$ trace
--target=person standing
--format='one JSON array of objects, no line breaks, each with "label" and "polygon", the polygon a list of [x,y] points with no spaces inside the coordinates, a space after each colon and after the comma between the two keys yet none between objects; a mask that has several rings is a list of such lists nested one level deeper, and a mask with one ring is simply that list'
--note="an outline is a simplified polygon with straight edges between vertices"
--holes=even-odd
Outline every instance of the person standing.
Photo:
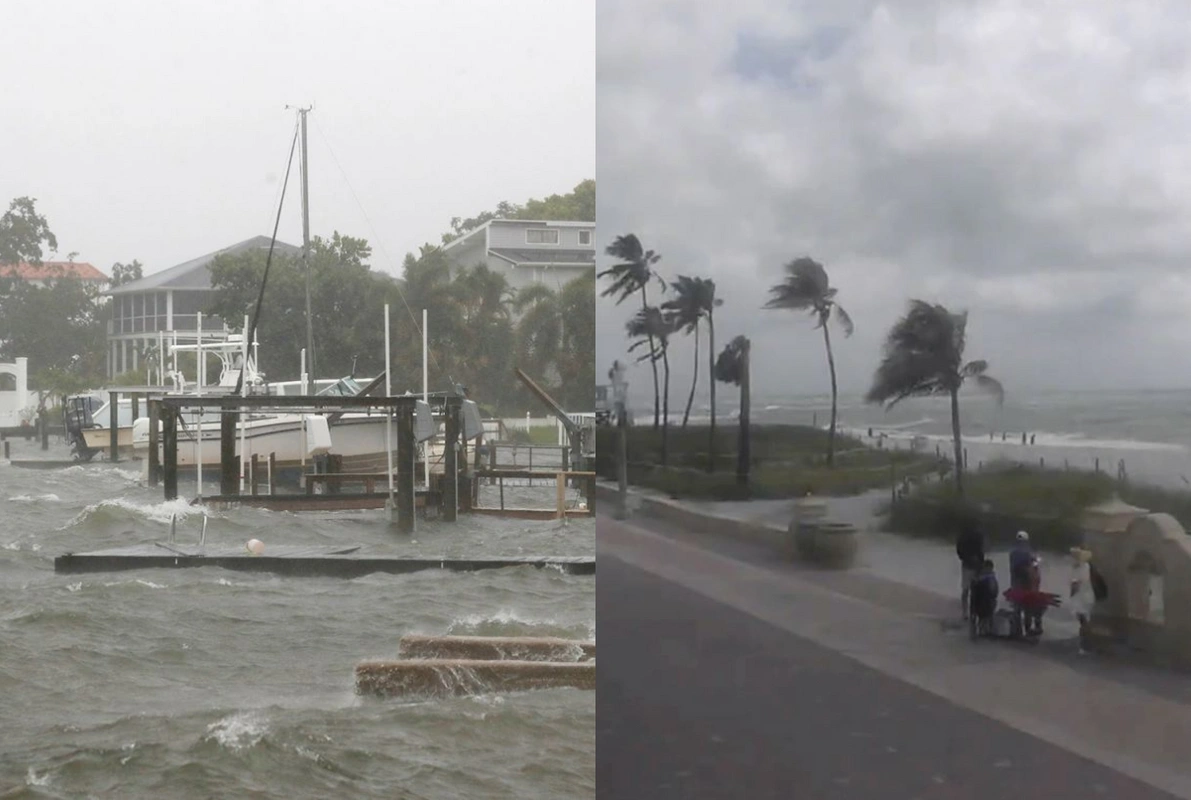
[{"label": "person standing", "polygon": [[1091,552],[1079,547],[1073,547],[1070,552],[1072,556],[1069,605],[1079,624],[1079,654],[1084,655],[1086,651],[1084,646],[1088,631],[1092,609],[1096,599],[1091,574]]},{"label": "person standing", "polygon": [[970,612],[970,594],[972,586],[983,566],[985,560],[984,541],[978,524],[973,515],[965,515],[960,522],[960,528],[956,542],[956,551],[961,567],[961,602],[963,619],[967,620]]},{"label": "person standing", "polygon": [[1025,531],[1019,531],[1016,535],[1016,544],[1009,554],[1010,585],[1014,588],[1029,589],[1031,582],[1031,569],[1035,559],[1035,555],[1030,545],[1029,534]]}]

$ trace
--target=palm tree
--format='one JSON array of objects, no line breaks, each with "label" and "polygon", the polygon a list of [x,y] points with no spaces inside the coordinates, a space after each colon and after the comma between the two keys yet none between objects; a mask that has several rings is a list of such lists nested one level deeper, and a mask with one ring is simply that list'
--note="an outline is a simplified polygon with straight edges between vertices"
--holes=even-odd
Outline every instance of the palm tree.
[{"label": "palm tree", "polygon": [[959,414],[958,393],[966,379],[972,378],[980,388],[993,394],[1003,404],[1004,390],[1000,382],[986,374],[988,363],[982,360],[964,362],[967,312],[953,313],[940,304],[933,305],[921,300],[911,300],[908,311],[890,330],[885,343],[883,359],[875,373],[872,386],[866,396],[866,403],[884,403],[888,409],[907,397],[939,395],[950,395],[955,464],[955,478],[957,493],[963,495],[963,456]]},{"label": "palm tree", "polygon": [[513,305],[520,317],[516,326],[516,347],[518,359],[526,373],[553,386],[555,379],[550,373],[557,371],[563,335],[563,321],[557,293],[545,284],[535,283],[522,288],[518,293]]},{"label": "palm tree", "polygon": [[[665,282],[653,271],[653,267],[661,258],[660,254],[645,249],[636,235],[631,233],[617,237],[606,249],[606,254],[621,259],[623,263],[618,263],[599,273],[598,277],[610,277],[613,283],[601,293],[601,297],[615,295],[617,305],[639,291],[643,311],[648,308],[647,287],[651,281],[658,280],[664,293],[666,287]],[[659,425],[659,401],[660,395],[654,337],[650,336],[649,341],[655,394],[654,413],[654,429]]]},{"label": "palm tree", "polygon": [[660,463],[666,467],[668,459],[667,439],[668,435],[668,396],[670,372],[668,357],[669,336],[673,329],[673,319],[657,307],[647,306],[636,314],[626,325],[627,334],[636,341],[629,347],[629,353],[648,342],[651,351],[639,357],[638,361],[649,360],[655,364],[659,360],[663,362],[664,376],[664,388],[662,398],[661,440]]},{"label": "palm tree", "polygon": [[682,428],[687,426],[697,384],[699,371],[699,323],[705,316],[710,317],[714,307],[723,303],[714,299],[715,283],[707,279],[679,276],[677,280],[669,284],[678,296],[662,305],[662,309],[672,315],[674,330],[688,334],[695,333],[694,366],[692,382],[684,414]]},{"label": "palm tree", "polygon": [[716,286],[714,281],[710,279],[703,279],[703,288],[709,335],[709,369],[712,376],[710,383],[710,415],[708,472],[714,472],[716,465],[716,411],[715,347],[714,309],[723,304],[722,300],[716,298]]},{"label": "palm tree", "polygon": [[716,380],[734,384],[740,387],[739,431],[736,475],[738,485],[747,486],[749,481],[750,455],[750,342],[745,336],[736,336],[725,348],[715,363],[714,376]]},{"label": "palm tree", "polygon": [[828,467],[834,464],[834,449],[837,419],[838,387],[833,352],[827,323],[832,316],[841,326],[845,336],[850,336],[854,328],[851,318],[835,300],[837,289],[830,286],[829,278],[822,264],[808,257],[801,257],[785,265],[787,276],[783,282],[770,288],[771,298],[764,309],[806,310],[817,320],[816,328],[822,328],[826,350],[830,375],[832,400],[827,457]]}]

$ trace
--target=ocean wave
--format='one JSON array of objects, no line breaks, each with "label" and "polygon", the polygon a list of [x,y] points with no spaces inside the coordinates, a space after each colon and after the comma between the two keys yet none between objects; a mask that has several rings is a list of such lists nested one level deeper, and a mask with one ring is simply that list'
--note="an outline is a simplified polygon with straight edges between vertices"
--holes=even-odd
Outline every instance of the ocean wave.
[{"label": "ocean wave", "polygon": [[[1184,445],[1172,443],[1125,439],[1106,439],[1090,438],[1082,434],[1065,434],[1042,431],[1027,432],[1033,441],[1023,447],[1040,447],[1099,450],[1187,452],[1188,448]],[[868,428],[842,428],[847,434],[865,441],[872,441],[881,436],[894,441],[910,441],[920,437],[931,443],[951,444],[952,440],[951,434],[910,432],[911,423],[895,425],[872,426],[874,439],[868,437]],[[1022,447],[1020,431],[1015,435],[1011,432],[1003,439],[995,433],[991,440],[987,433],[982,434],[966,433],[960,436],[965,443]],[[912,425],[920,425],[924,423],[918,422]]]},{"label": "ocean wave", "polygon": [[594,625],[569,624],[553,619],[529,619],[512,610],[502,609],[494,614],[488,615],[473,614],[453,620],[448,626],[446,635],[502,636],[537,636],[566,638],[589,637],[594,633]]},{"label": "ocean wave", "polygon": [[223,747],[235,752],[258,745],[269,730],[268,720],[258,712],[238,712],[223,718],[209,725],[203,740],[213,741]]},{"label": "ocean wave", "polygon": [[61,498],[57,494],[49,493],[40,495],[30,495],[26,494],[18,495],[9,498],[10,502],[32,503],[37,502],[61,502]]},{"label": "ocean wave", "polygon": [[107,522],[141,519],[167,524],[175,515],[180,523],[192,514],[205,512],[201,506],[193,506],[184,498],[153,504],[144,504],[120,498],[101,501],[87,506],[58,530],[65,530],[90,521]]}]

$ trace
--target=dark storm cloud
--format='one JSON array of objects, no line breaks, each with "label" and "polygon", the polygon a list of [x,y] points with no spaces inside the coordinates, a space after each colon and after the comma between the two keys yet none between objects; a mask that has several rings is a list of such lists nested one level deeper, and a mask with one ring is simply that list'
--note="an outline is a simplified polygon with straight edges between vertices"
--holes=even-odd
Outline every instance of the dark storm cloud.
[{"label": "dark storm cloud", "polygon": [[[1188,380],[1169,369],[1189,344],[1191,291],[1178,277],[1191,263],[1191,146],[1191,72],[1181,35],[1191,11],[1179,3],[1084,3],[1075,9],[1025,2],[850,4],[828,11],[810,4],[742,2],[674,16],[666,3],[609,0],[600,4],[598,166],[601,183],[599,219],[602,239],[632,230],[664,255],[663,272],[713,276],[726,302],[717,325],[720,335],[751,334],[767,388],[825,389],[821,338],[802,317],[759,310],[785,262],[808,253],[825,263],[858,327],[854,339],[839,344],[841,384],[862,390],[876,362],[884,333],[912,296],[971,310],[972,354],[990,358],[1007,382],[1095,385],[1126,381],[1165,385]],[[628,311],[600,303],[600,363],[623,353],[621,328]],[[687,344],[676,343],[676,381],[686,380]],[[1096,351],[1104,355],[1094,372],[1085,367]]]}]

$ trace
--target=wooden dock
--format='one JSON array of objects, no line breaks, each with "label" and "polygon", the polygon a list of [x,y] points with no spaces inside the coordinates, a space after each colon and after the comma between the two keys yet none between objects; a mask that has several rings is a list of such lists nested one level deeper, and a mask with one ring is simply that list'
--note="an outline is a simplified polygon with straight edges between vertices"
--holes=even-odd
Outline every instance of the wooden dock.
[{"label": "wooden dock", "polygon": [[262,555],[252,555],[244,546],[187,545],[159,542],[151,544],[81,553],[67,553],[54,559],[55,572],[65,574],[124,571],[142,569],[213,567],[246,572],[266,572],[295,577],[334,577],[353,578],[374,573],[404,574],[428,570],[443,570],[464,572],[525,566],[557,569],[571,575],[595,575],[595,557],[515,557],[466,559],[381,556],[360,552],[360,546],[268,546]]}]

